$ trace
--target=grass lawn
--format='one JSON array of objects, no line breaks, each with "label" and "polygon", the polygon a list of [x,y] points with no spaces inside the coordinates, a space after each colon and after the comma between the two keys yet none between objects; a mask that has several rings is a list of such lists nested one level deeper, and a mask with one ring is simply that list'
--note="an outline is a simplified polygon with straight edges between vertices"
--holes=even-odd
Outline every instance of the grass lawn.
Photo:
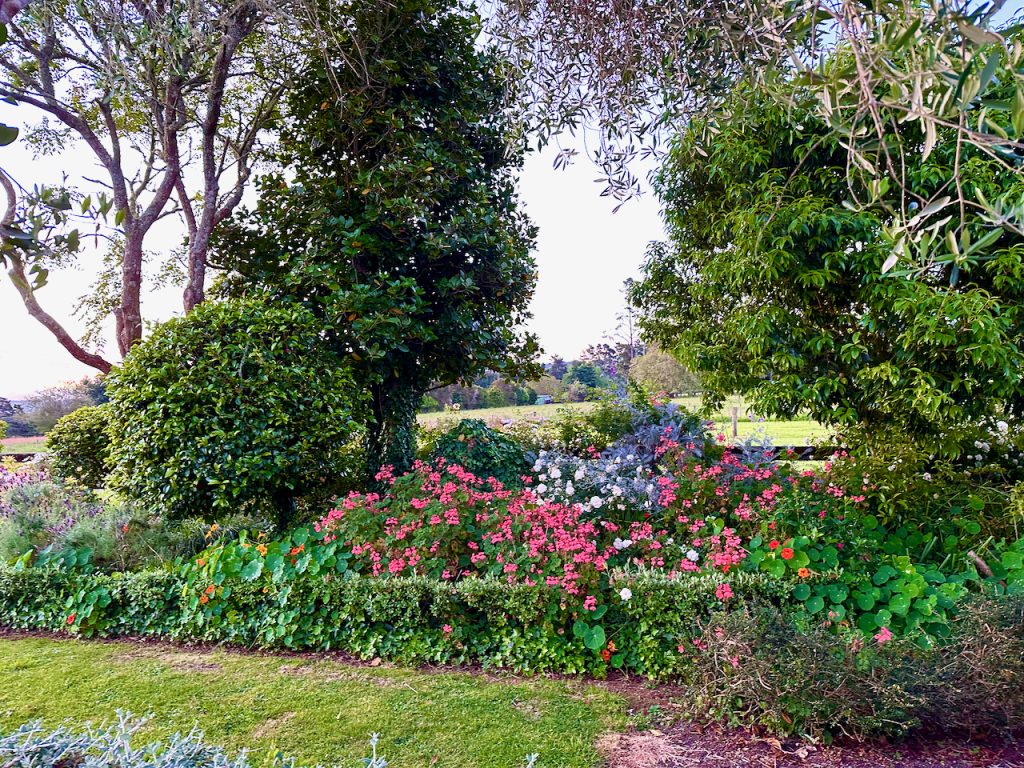
[{"label": "grass lawn", "polygon": [[[745,437],[761,430],[778,445],[803,445],[809,442],[824,441],[830,433],[826,427],[808,419],[801,419],[789,421],[770,420],[764,421],[752,421],[747,417],[745,405],[741,398],[735,397],[725,403],[724,409],[713,418],[719,428],[728,435],[731,434],[731,407],[739,408],[737,430],[740,437]],[[472,418],[488,421],[525,418],[536,419],[554,418],[560,408],[587,410],[593,407],[594,403],[582,403],[516,406],[467,410],[454,413],[425,413],[417,415],[421,424],[453,423],[459,419]],[[700,407],[700,397],[678,398],[674,401],[687,408],[694,410]]]},{"label": "grass lawn", "polygon": [[11,453],[31,453],[44,451],[46,447],[46,438],[42,436],[34,437],[20,437],[6,438],[2,440],[2,447],[0,447],[0,453],[8,454]]},{"label": "grass lawn", "polygon": [[521,768],[528,753],[540,753],[538,768],[580,768],[601,763],[594,745],[600,734],[625,727],[625,702],[603,689],[580,682],[486,678],[463,673],[429,673],[407,669],[355,666],[331,660],[182,649],[171,646],[4,637],[0,642],[0,731],[7,731],[27,721],[42,718],[47,725],[109,721],[117,709],[155,716],[146,735],[157,738],[198,725],[212,742],[233,751],[248,747],[255,765],[268,764],[278,751],[307,765],[359,766],[370,732],[380,732],[382,751],[394,768]]}]

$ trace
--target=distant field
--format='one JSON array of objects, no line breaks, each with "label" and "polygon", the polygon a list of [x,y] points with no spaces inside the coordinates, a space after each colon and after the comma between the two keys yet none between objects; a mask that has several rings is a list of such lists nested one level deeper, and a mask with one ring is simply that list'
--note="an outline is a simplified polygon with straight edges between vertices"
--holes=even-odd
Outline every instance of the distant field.
[{"label": "distant field", "polygon": [[[822,441],[830,434],[827,428],[808,419],[787,421],[772,420],[752,421],[747,417],[744,404],[741,398],[731,398],[725,405],[724,410],[715,416],[714,420],[719,429],[727,435],[731,434],[731,411],[733,407],[739,408],[737,430],[740,438],[761,432],[779,445],[802,445],[809,442]],[[477,409],[446,413],[440,412],[419,414],[418,418],[421,424],[453,423],[459,419],[472,418],[493,421],[508,419],[545,419],[555,417],[560,407],[587,410],[594,407],[594,403],[572,403],[568,404],[534,405]],[[674,401],[687,408],[696,409],[700,406],[700,397],[678,398]]]},{"label": "distant field", "polygon": [[2,449],[0,449],[0,454],[23,453],[31,453],[44,451],[46,447],[46,438],[41,436],[39,437],[27,437],[5,438],[2,442]]}]

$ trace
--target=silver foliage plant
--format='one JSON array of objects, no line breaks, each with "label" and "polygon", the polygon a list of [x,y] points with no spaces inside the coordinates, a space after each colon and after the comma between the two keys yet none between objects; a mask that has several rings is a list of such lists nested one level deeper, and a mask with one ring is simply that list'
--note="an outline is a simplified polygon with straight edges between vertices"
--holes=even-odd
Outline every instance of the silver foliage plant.
[{"label": "silver foliage plant", "polygon": [[[137,736],[149,721],[118,709],[115,724],[74,730],[64,724],[54,730],[45,729],[40,720],[22,726],[12,733],[0,736],[0,765],[4,768],[51,768],[55,766],[74,766],[78,768],[225,768],[254,768],[245,751],[230,758],[222,748],[207,744],[201,731],[195,728],[187,734],[176,733],[165,741],[138,745]],[[383,756],[378,755],[379,734],[374,733],[369,740],[371,755],[360,762],[367,768],[387,768],[389,764]],[[299,768],[294,760],[277,757],[274,768]],[[526,757],[526,768],[537,768],[537,754]]]}]

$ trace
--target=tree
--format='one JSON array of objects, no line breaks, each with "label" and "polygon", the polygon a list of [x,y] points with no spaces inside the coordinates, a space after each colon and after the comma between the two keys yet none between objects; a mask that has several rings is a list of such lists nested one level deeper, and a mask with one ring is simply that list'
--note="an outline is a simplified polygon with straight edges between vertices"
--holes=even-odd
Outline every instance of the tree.
[{"label": "tree", "polygon": [[563,384],[569,385],[577,383],[588,388],[598,388],[602,386],[603,382],[603,377],[600,368],[593,362],[582,361],[572,363],[569,367],[568,372],[563,380]]},{"label": "tree", "polygon": [[[186,229],[183,308],[188,311],[204,299],[208,246],[213,230],[238,205],[252,172],[252,163],[267,128],[272,125],[288,75],[316,43],[301,2],[272,3],[265,0],[201,3],[190,0],[123,2],[98,0],[86,3],[34,2],[11,23],[8,43],[0,48],[0,96],[33,110],[43,119],[28,135],[36,152],[59,152],[71,142],[98,165],[102,178],[89,193],[65,189],[55,196],[43,189],[26,195],[29,207],[35,197],[65,220],[73,207],[95,222],[97,234],[109,243],[104,270],[82,305],[96,328],[112,313],[121,356],[143,336],[142,300],[145,261],[157,223],[179,214]],[[112,362],[74,339],[40,304],[38,293],[48,270],[72,264],[80,241],[76,231],[67,236],[57,249],[23,247],[22,232],[4,233],[10,276],[30,315],[43,324],[75,359],[106,373]],[[301,49],[284,33],[300,25],[306,28],[307,45]],[[1,173],[10,205],[18,206],[15,185]]]},{"label": "tree", "polygon": [[[906,241],[925,264],[954,250],[947,235],[967,227],[967,209],[980,205],[989,214],[988,229],[1008,229],[1024,235],[1024,202],[1012,195],[980,200],[967,196],[959,185],[933,187],[934,197],[920,202],[921,190],[907,183],[909,168],[945,142],[947,152],[988,154],[1008,175],[1024,175],[1018,156],[1024,149],[1024,80],[1019,75],[1024,49],[1014,38],[1005,2],[862,0],[734,0],[598,2],[505,0],[496,2],[490,32],[516,67],[529,107],[528,119],[543,145],[567,129],[597,133],[588,144],[609,182],[604,192],[624,200],[642,188],[629,166],[638,158],[664,151],[673,133],[713,113],[734,84],[747,79],[760,92],[792,108],[790,81],[795,76],[806,85],[810,101],[803,105],[847,151],[846,162],[837,165],[848,179],[852,204],[886,218],[886,236],[897,253]],[[942,226],[920,220],[915,211],[939,204],[948,218]],[[567,163],[576,152],[571,147],[559,154],[556,165]],[[1013,114],[1011,124],[999,117],[1004,109]],[[928,236],[937,227],[943,237]],[[873,183],[861,184],[865,172]],[[820,66],[831,57],[833,66]]]},{"label": "tree", "polygon": [[568,370],[568,363],[561,357],[557,355],[554,355],[546,366],[548,373],[557,380],[560,382],[567,372]]},{"label": "tree", "polygon": [[102,382],[96,377],[83,377],[80,381],[67,382],[38,391],[27,397],[22,405],[26,418],[41,435],[50,431],[59,419],[81,408],[102,403],[105,399]]},{"label": "tree", "polygon": [[188,315],[159,325],[147,339],[137,344],[109,378],[109,411],[112,473],[108,485],[173,517],[273,511],[282,530],[293,521],[297,498],[330,495],[350,460],[345,447],[357,432],[359,397],[351,372],[324,342],[321,321],[298,305],[267,306],[257,300],[247,300],[205,303]]},{"label": "tree", "polygon": [[[266,293],[270,301],[298,299],[323,318],[335,348],[350,355],[369,392],[372,423],[367,431],[368,472],[390,464],[401,472],[412,463],[414,418],[423,395],[430,387],[471,380],[489,368],[506,375],[528,369],[537,349],[534,337],[520,332],[535,282],[535,265],[530,253],[535,230],[518,207],[516,178],[522,162],[522,145],[506,107],[509,85],[491,48],[477,46],[481,21],[459,1],[399,0],[391,4],[357,0],[349,6],[350,22],[331,31],[335,39],[327,64],[315,63],[289,98],[278,158],[281,168],[261,180],[258,207],[235,220],[218,243],[223,265],[242,275],[242,290]],[[334,50],[349,51],[347,58],[333,58]],[[346,64],[360,54],[359,68]]]},{"label": "tree", "polygon": [[677,393],[691,393],[700,391],[700,383],[696,376],[671,355],[656,348],[652,348],[633,361],[630,373],[630,378],[650,390],[672,394]]},{"label": "tree", "polygon": [[529,383],[529,387],[532,388],[537,395],[543,395],[556,397],[561,393],[562,389],[561,382],[552,375],[547,375]]},{"label": "tree", "polygon": [[[796,87],[793,99],[803,107],[793,110],[746,87],[736,90],[726,107],[729,120],[694,125],[678,139],[656,182],[669,232],[669,241],[651,247],[643,280],[633,292],[643,313],[643,329],[661,347],[672,352],[701,376],[707,398],[716,404],[733,392],[745,393],[757,413],[789,418],[805,410],[822,423],[897,429],[924,444],[956,455],[956,426],[998,414],[1019,415],[1024,407],[1024,383],[1018,375],[1024,356],[1024,280],[1020,268],[1024,238],[1003,228],[991,229],[980,206],[964,209],[964,228],[956,234],[959,259],[925,268],[884,270],[893,254],[882,236],[885,220],[848,204],[847,151]],[[928,157],[908,166],[908,186],[925,201],[956,182],[967,197],[1024,196],[1024,184],[1018,176],[1004,174],[1001,162],[978,150],[962,151],[942,140]],[[917,125],[909,122],[900,129],[924,141]]]}]

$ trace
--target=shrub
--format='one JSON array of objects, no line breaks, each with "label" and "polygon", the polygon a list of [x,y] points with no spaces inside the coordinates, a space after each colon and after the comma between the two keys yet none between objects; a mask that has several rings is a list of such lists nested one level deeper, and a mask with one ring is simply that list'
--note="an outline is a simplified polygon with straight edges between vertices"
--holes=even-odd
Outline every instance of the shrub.
[{"label": "shrub", "polygon": [[722,719],[732,724],[758,724],[777,734],[803,734],[821,737],[842,734],[857,738],[876,734],[901,735],[917,724],[915,710],[924,700],[914,695],[905,681],[914,669],[929,662],[918,657],[921,652],[908,644],[853,643],[813,623],[803,623],[769,606],[749,606],[745,609],[715,615],[703,625],[703,634],[678,650],[692,661],[689,702],[692,715],[699,719]]},{"label": "shrub", "polygon": [[328,490],[333,477],[344,472],[345,447],[356,428],[353,378],[340,361],[322,342],[320,325],[307,310],[292,306],[268,307],[253,299],[222,303],[205,303],[185,317],[168,321],[132,349],[122,366],[109,377],[114,469],[109,482],[118,490],[175,518],[240,511],[259,512],[273,508],[282,527],[292,521],[296,498]]},{"label": "shrub", "polygon": [[436,440],[432,454],[434,458],[442,458],[449,462],[460,466],[480,478],[494,478],[506,486],[521,486],[520,477],[528,472],[529,464],[524,451],[515,440],[487,426],[481,419],[466,419],[458,422]]},{"label": "shrub", "polygon": [[[201,731],[195,730],[186,735],[176,734],[166,741],[143,745],[138,742],[139,732],[147,725],[147,721],[119,711],[117,722],[111,726],[89,727],[79,733],[64,724],[51,732],[39,721],[24,725],[11,733],[0,737],[0,763],[9,766],[117,766],[121,768],[250,768],[251,764],[244,753],[232,759],[220,749],[205,742]],[[293,763],[284,761],[278,756],[274,763],[275,768],[294,767]],[[368,762],[370,768],[380,768],[384,762]]]},{"label": "shrub", "polygon": [[998,734],[1019,733],[1024,724],[1024,596],[1006,598],[973,598],[951,620],[951,638],[933,664],[914,670],[913,691],[922,701],[915,713],[925,728],[937,733]]},{"label": "shrub", "polygon": [[703,634],[690,645],[678,649],[692,660],[690,705],[694,716],[746,724],[759,723],[775,733],[826,736],[902,735],[915,727],[944,735],[1013,734],[1024,722],[1024,600],[1000,598],[970,601],[952,622],[951,640],[939,647],[925,651],[910,643],[880,634],[868,640],[830,632],[822,625],[762,604],[713,616],[703,624]]},{"label": "shrub", "polygon": [[110,468],[109,411],[107,404],[80,408],[59,419],[47,436],[48,452],[50,456],[50,466],[54,474],[61,478],[77,481],[89,488],[102,488]]}]

